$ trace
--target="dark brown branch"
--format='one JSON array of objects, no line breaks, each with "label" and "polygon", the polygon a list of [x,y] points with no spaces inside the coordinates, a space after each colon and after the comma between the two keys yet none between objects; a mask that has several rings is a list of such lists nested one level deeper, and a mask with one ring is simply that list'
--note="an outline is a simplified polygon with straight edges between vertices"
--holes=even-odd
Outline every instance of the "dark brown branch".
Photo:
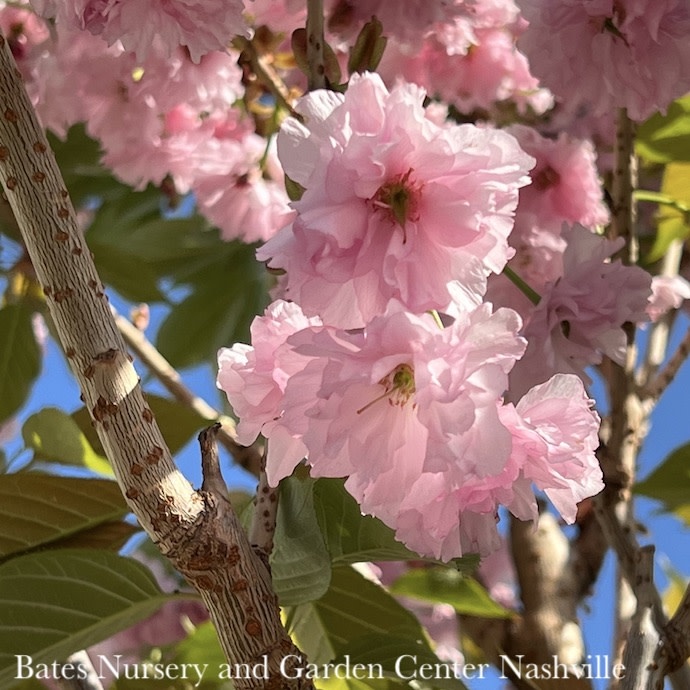
[{"label": "dark brown branch", "polygon": [[221,427],[219,422],[201,431],[198,438],[201,450],[201,459],[203,480],[201,489],[205,492],[212,494],[218,499],[227,500],[228,494],[227,486],[222,476],[219,459],[216,438]]},{"label": "dark brown branch", "polygon": [[324,27],[324,5],[323,0],[307,0],[307,21],[306,26],[307,40],[308,90],[322,89],[326,87],[325,44]]}]

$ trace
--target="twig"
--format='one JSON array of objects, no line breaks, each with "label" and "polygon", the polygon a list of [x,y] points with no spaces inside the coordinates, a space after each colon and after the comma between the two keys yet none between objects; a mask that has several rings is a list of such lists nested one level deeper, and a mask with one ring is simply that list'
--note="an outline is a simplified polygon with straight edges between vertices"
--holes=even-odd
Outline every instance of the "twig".
[{"label": "twig", "polygon": [[[632,530],[634,519],[632,492],[638,453],[647,430],[650,409],[642,405],[637,390],[635,374],[636,359],[635,328],[633,324],[627,324],[626,332],[627,340],[626,360],[623,366],[611,363],[607,382],[611,403],[610,436],[602,465],[606,486],[605,493],[607,503],[615,506],[614,510],[628,530]],[[608,233],[613,238],[622,238],[625,242],[620,254],[624,263],[635,264],[638,258],[638,247],[635,229],[635,207],[633,192],[636,185],[636,161],[634,153],[634,124],[629,118],[625,109],[620,109],[617,114],[615,160],[612,183],[612,219]],[[619,573],[617,590],[614,641],[614,661],[620,661],[634,608],[630,605],[630,591]],[[627,568],[627,564],[621,564],[621,568]]]},{"label": "twig", "polygon": [[653,660],[659,641],[659,633],[653,621],[654,617],[654,609],[657,604],[657,593],[653,584],[654,548],[650,546],[642,549],[638,552],[634,572],[633,586],[637,601],[637,609],[631,621],[631,627],[623,657],[623,665],[625,669],[625,674],[620,685],[621,690],[646,690],[649,680],[648,676],[652,668]]},{"label": "twig", "polygon": [[269,485],[265,469],[267,445],[264,452],[255,502],[254,512],[249,534],[249,541],[267,563],[273,548],[273,542],[276,526],[279,491],[278,487],[273,487]]},{"label": "twig", "polygon": [[690,330],[689,328],[683,339],[674,353],[665,366],[649,384],[642,393],[645,398],[657,400],[673,381],[681,368],[690,355]]},{"label": "twig", "polygon": [[627,253],[623,258],[624,262],[633,264],[637,263],[639,250],[635,229],[635,207],[633,194],[636,184],[636,159],[634,153],[635,124],[629,118],[626,111],[623,107],[618,113],[616,131],[615,163],[612,187],[612,195],[613,209],[611,228],[611,238],[622,237],[626,240]]},{"label": "twig", "polygon": [[234,39],[234,46],[241,51],[242,57],[262,84],[271,94],[275,99],[276,103],[294,117],[301,121],[303,117],[295,111],[291,103],[289,90],[284,82],[266,58],[259,54],[251,40],[239,36]]},{"label": "twig", "polygon": [[260,472],[261,456],[254,446],[247,447],[240,445],[237,441],[234,421],[216,410],[203,399],[195,395],[184,385],[179,374],[160,353],[154,345],[148,340],[143,332],[113,309],[113,313],[117,327],[130,349],[176,399],[189,407],[205,419],[219,422],[218,439],[244,469],[256,475]]},{"label": "twig", "polygon": [[[676,650],[682,645],[688,645],[688,626],[690,622],[689,608],[685,609],[685,614],[689,618],[676,628],[670,628],[662,605],[661,598],[651,578],[640,578],[640,568],[646,568],[645,561],[650,556],[644,553],[645,549],[641,549],[632,531],[623,525],[616,514],[615,504],[606,503],[606,493],[594,499],[595,509],[602,528],[616,555],[627,580],[634,592],[638,601],[638,611],[649,608],[648,616],[656,631],[657,639],[666,635],[668,657],[677,661],[679,654]],[[684,664],[687,654],[681,658],[680,665],[666,667],[673,671],[669,677],[674,690],[687,690],[690,686],[690,667]],[[657,690],[657,686],[650,685],[648,680],[648,685],[644,686],[645,690]],[[690,601],[690,596],[686,591],[685,602]],[[628,643],[632,639],[629,634]]]},{"label": "twig", "polygon": [[216,438],[219,433],[221,426],[219,422],[201,431],[198,437],[201,450],[201,459],[203,480],[201,489],[205,492],[212,494],[219,500],[228,500],[228,491],[227,486],[222,476],[216,442]]},{"label": "twig", "polygon": [[[549,513],[541,513],[536,531],[530,523],[511,519],[511,546],[517,574],[524,611],[524,624],[520,635],[522,646],[532,650],[530,661],[539,664],[550,663],[555,656],[561,664],[580,664],[585,658],[584,643],[578,623],[577,609],[578,597],[572,574],[568,569],[570,550],[568,541],[553,515]],[[582,682],[578,687],[591,688],[591,682]]]},{"label": "twig", "polygon": [[214,495],[195,491],[176,466],[142,392],[140,383],[109,308],[108,300],[85,241],[52,151],[40,126],[7,43],[0,32],[0,178],[46,298],[59,339],[82,390],[82,394],[121,489],[137,519],[160,549],[199,592],[214,622],[224,654],[231,665],[267,663],[269,679],[239,678],[234,681],[237,690],[254,690],[268,685],[299,690],[313,687],[311,681],[281,674],[281,660],[287,655],[297,660],[300,654],[283,627],[270,576],[260,559],[255,555],[229,502],[219,502]]},{"label": "twig", "polygon": [[325,41],[324,30],[324,13],[323,0],[307,0],[307,20],[306,24],[307,42],[308,86],[309,91],[326,87],[325,51],[324,46]]}]

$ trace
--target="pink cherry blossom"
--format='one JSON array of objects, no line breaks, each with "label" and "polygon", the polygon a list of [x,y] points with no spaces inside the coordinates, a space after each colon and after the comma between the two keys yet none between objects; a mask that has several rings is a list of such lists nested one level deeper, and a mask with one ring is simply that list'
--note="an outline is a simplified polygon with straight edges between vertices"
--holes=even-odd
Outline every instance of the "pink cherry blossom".
[{"label": "pink cherry blossom", "polygon": [[33,13],[28,5],[24,9],[18,2],[13,6],[5,6],[4,1],[0,6],[0,28],[7,39],[14,58],[21,70],[25,67],[25,62],[31,58],[36,46],[44,42],[49,37],[49,31],[44,21]]},{"label": "pink cherry blossom", "polygon": [[266,156],[266,140],[253,133],[248,133],[240,141],[226,142],[222,149],[226,169],[222,174],[200,175],[192,186],[200,212],[220,229],[222,237],[227,240],[239,239],[248,243],[268,240],[281,228],[290,222],[294,213],[289,207],[284,185],[282,171],[273,150]]},{"label": "pink cherry blossom", "polygon": [[240,420],[237,429],[238,441],[246,446],[252,444],[261,432],[269,439],[267,465],[268,480],[274,485],[281,479],[291,473],[295,465],[303,459],[307,451],[298,434],[293,434],[280,422],[284,409],[283,397],[288,380],[303,368],[308,359],[296,353],[284,344],[290,335],[305,328],[321,326],[318,318],[306,318],[299,307],[293,303],[276,301],[266,309],[264,316],[256,317],[251,326],[251,334],[254,347],[238,343],[231,348],[222,348],[218,354],[219,369],[217,384],[226,394],[236,414]]},{"label": "pink cherry blossom", "polygon": [[[599,418],[592,412],[581,381],[575,376],[561,376],[533,390],[516,406],[502,403],[510,372],[525,349],[517,313],[485,304],[442,327],[430,315],[414,316],[394,301],[362,330],[345,330],[322,326],[318,319],[307,319],[296,305],[277,301],[252,326],[253,347],[242,345],[220,351],[218,385],[225,390],[239,420],[239,442],[251,443],[260,432],[268,439],[267,474],[272,485],[289,474],[305,456],[314,477],[347,477],[345,486],[366,512],[378,517],[395,530],[398,538],[417,552],[447,560],[469,551],[486,554],[498,547],[497,510],[502,504],[521,519],[536,519],[537,509],[531,483],[548,493],[569,521],[577,501],[600,490],[595,453]],[[561,414],[569,417],[561,432],[555,424]]]},{"label": "pink cherry blossom", "polygon": [[533,163],[508,133],[466,125],[439,126],[426,117],[422,102],[425,93],[416,86],[400,83],[388,91],[377,74],[354,75],[345,96],[320,90],[305,96],[299,107],[306,124],[290,119],[283,125],[278,142],[279,156],[288,176],[307,189],[301,199],[293,204],[297,219],[259,250],[258,257],[287,272],[284,296],[300,303],[307,313],[319,313],[327,323],[348,328],[360,327],[383,310],[390,299],[397,299],[412,311],[445,308],[452,299],[448,283],[461,280],[470,303],[478,304],[485,289],[487,274],[501,271],[509,256],[507,237],[511,231],[519,187],[527,183],[526,172]]},{"label": "pink cherry blossom", "polygon": [[609,262],[609,257],[623,245],[623,240],[610,241],[592,233],[580,225],[562,232],[567,245],[563,255],[563,275],[541,291],[541,299],[524,331],[529,344],[525,355],[514,369],[511,378],[511,394],[520,395],[533,385],[543,382],[555,373],[574,373],[587,380],[586,367],[601,362],[603,354],[622,364],[627,339],[623,327],[626,322],[637,323],[647,321],[646,308],[651,289],[651,275],[639,267],[622,265],[620,261]]},{"label": "pink cherry blossom", "polygon": [[678,309],[682,304],[684,300],[690,299],[690,283],[681,276],[665,276],[661,275],[652,277],[652,291],[647,308],[647,313],[651,322],[657,322],[663,315],[672,309]]},{"label": "pink cherry blossom", "polygon": [[68,0],[58,3],[35,0],[34,5],[39,13],[43,13],[47,16],[57,15],[58,23],[99,35],[111,45],[120,41],[126,50],[135,52],[140,60],[145,58],[153,44],[159,39],[169,55],[182,46],[187,49],[193,62],[197,63],[204,54],[212,51],[225,50],[235,35],[247,35],[247,28],[242,16],[243,0]]},{"label": "pink cherry blossom", "polygon": [[664,111],[671,101],[690,90],[690,42],[686,39],[690,26],[690,4],[683,0],[520,0],[519,5],[530,24],[519,45],[529,58],[537,76],[558,95],[570,99],[574,93],[592,105],[595,115],[610,112],[612,108],[625,107],[633,120],[642,121],[658,110]]},{"label": "pink cherry blossom", "polygon": [[[507,384],[507,373],[524,350],[524,342],[516,335],[521,323],[515,313],[504,309],[492,314],[487,304],[442,330],[430,316],[416,317],[392,304],[388,313],[373,320],[363,332],[350,333],[331,329],[309,329],[296,334],[287,340],[298,353],[314,358],[289,380],[285,391],[283,424],[298,434],[303,427],[304,412],[295,412],[294,396],[301,405],[305,389],[314,390],[314,380],[319,381],[314,400],[306,412],[307,423],[303,436],[313,476],[348,476],[346,487],[365,510],[395,528],[412,495],[423,512],[433,496],[416,488],[427,480],[456,486],[469,512],[488,513],[493,521],[499,497],[511,500],[517,471],[505,470],[511,451],[510,433],[500,423],[496,406]],[[398,537],[423,553],[442,554],[430,532],[398,529]],[[455,508],[452,530],[458,532],[459,505]],[[443,551],[444,559],[458,554]],[[457,542],[451,550],[461,548]]]},{"label": "pink cherry blossom", "polygon": [[482,583],[496,602],[509,609],[518,609],[518,585],[514,562],[509,551],[509,546],[506,539],[502,537],[500,547],[495,551],[481,559],[477,574]]},{"label": "pink cherry blossom", "polygon": [[591,410],[595,402],[587,396],[581,379],[574,375],[558,374],[547,381],[530,389],[515,407],[507,405],[500,409],[502,422],[510,429],[513,437],[513,456],[519,456],[518,462],[524,476],[545,492],[564,519],[569,523],[575,522],[578,502],[597,494],[603,489],[602,472],[594,454],[599,444],[599,416]]},{"label": "pink cherry blossom", "polygon": [[559,232],[563,223],[579,223],[588,227],[607,224],[609,217],[609,212],[603,200],[602,190],[596,166],[596,156],[592,142],[575,140],[562,133],[557,139],[544,138],[535,129],[521,125],[514,125],[507,130],[515,136],[523,149],[537,161],[531,173],[532,184],[521,190],[517,216],[525,213],[534,214],[539,227],[552,227]]},{"label": "pink cherry blossom", "polygon": [[511,0],[482,0],[465,6],[465,14],[438,26],[414,52],[402,42],[390,39],[379,70],[389,84],[401,76],[443,99],[462,112],[471,113],[477,109],[491,111],[502,101],[512,101],[522,113],[530,109],[541,114],[553,105],[552,94],[539,86],[539,81],[531,74],[527,58],[516,48],[515,41],[524,29],[525,23],[520,17],[518,9]]}]

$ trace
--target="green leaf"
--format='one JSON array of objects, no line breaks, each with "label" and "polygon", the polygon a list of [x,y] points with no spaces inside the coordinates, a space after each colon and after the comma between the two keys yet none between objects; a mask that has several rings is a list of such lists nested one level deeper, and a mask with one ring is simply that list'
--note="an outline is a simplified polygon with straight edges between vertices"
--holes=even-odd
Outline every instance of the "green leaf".
[{"label": "green leaf", "polygon": [[282,606],[291,606],[320,598],[328,589],[331,578],[331,560],[325,546],[313,504],[313,480],[291,477],[281,482],[276,530],[274,539],[275,546],[271,559],[271,565],[274,587]]},{"label": "green leaf", "polygon": [[667,511],[675,513],[690,526],[690,442],[676,449],[645,479],[635,485],[634,491],[662,502]]},{"label": "green leaf", "polygon": [[[420,560],[420,556],[408,549],[395,539],[394,532],[377,518],[363,515],[355,499],[347,492],[342,479],[319,479],[315,481],[314,496],[314,504],[327,547],[334,565],[371,561]],[[472,572],[477,566],[479,559],[475,556],[468,556],[452,561],[456,568],[464,572]]]},{"label": "green leaf", "polygon": [[209,361],[215,362],[218,349],[249,338],[249,326],[255,315],[262,311],[267,302],[267,272],[254,258],[255,247],[228,242],[209,263],[187,278],[192,281],[190,294],[174,307],[161,326],[157,339],[158,350],[177,368],[183,368]]},{"label": "green leaf", "polygon": [[311,663],[322,664],[331,661],[357,639],[373,634],[398,636],[420,642],[424,641],[425,634],[417,619],[380,586],[369,580],[351,567],[333,568],[330,587],[324,596],[318,600],[286,609],[287,627],[299,646],[307,655]]},{"label": "green leaf", "polygon": [[466,668],[439,660],[426,642],[412,640],[408,638],[388,635],[372,634],[359,639],[347,646],[334,663],[344,663],[349,657],[350,665],[364,664],[374,678],[391,678],[406,683],[413,681],[416,685],[420,683],[426,686],[451,690],[466,690],[466,685],[455,675],[464,672],[471,678],[480,670]]},{"label": "green leaf", "polygon": [[63,660],[72,653],[101,641],[151,615],[171,597],[161,591],[150,572],[139,562],[109,552],[90,550],[63,550],[34,553],[11,560],[0,567],[0,594],[2,601],[0,608],[0,687],[9,687],[16,673],[15,655],[30,655],[35,663],[50,663]]},{"label": "green leaf", "polygon": [[305,189],[302,185],[291,179],[289,176],[285,175],[285,185],[286,191],[288,196],[291,201],[296,201],[300,200],[304,193]]},{"label": "green leaf", "polygon": [[656,163],[663,163],[685,161],[690,163],[690,96],[685,96],[670,105],[666,115],[655,114],[638,128],[636,145],[637,153],[649,162]]},{"label": "green leaf", "polygon": [[160,276],[155,266],[151,264],[128,243],[128,235],[144,223],[160,219],[160,193],[153,188],[140,192],[129,191],[119,198],[103,203],[97,211],[86,233],[87,241],[94,256],[94,261],[102,280],[115,289],[124,297],[133,301],[164,301],[164,296],[158,286]]},{"label": "green leaf", "polygon": [[392,593],[409,597],[432,603],[443,603],[450,604],[458,613],[462,614],[487,618],[510,618],[513,613],[493,601],[485,589],[474,579],[465,577],[452,568],[437,567],[411,569],[396,580],[390,588]]},{"label": "green leaf", "polygon": [[[209,422],[187,406],[172,399],[147,393],[146,398],[169,448],[173,454],[177,452],[187,444],[203,427],[208,426]],[[95,430],[91,424],[91,420],[88,412],[85,408],[81,408],[72,414],[72,418],[94,449],[100,453],[105,453]]]},{"label": "green leaf", "polygon": [[[660,210],[658,217],[657,238],[646,260],[651,263],[658,260],[664,255],[672,241],[676,239],[686,239],[690,234],[690,218],[677,209],[664,205]],[[666,166],[662,182],[661,192],[664,196],[690,207],[690,163],[673,163]]]},{"label": "green leaf", "polygon": [[29,472],[21,472],[0,476],[0,558],[44,546],[123,517],[129,510],[116,483],[108,480],[61,477]]},{"label": "green leaf", "polygon": [[52,543],[50,548],[93,549],[105,549],[116,552],[123,548],[133,535],[141,532],[141,528],[134,524],[122,521],[112,521],[82,531]]},{"label": "green leaf", "polygon": [[49,133],[48,137],[51,147],[55,154],[67,188],[76,207],[81,206],[85,201],[95,198],[104,201],[115,199],[127,194],[132,189],[114,178],[112,174],[100,164],[101,153],[100,144],[86,135],[84,126],[80,124],[71,128],[63,140]]},{"label": "green leaf", "polygon": [[169,219],[158,217],[139,223],[134,223],[121,229],[120,238],[127,243],[128,250],[145,261],[147,265],[152,266],[161,275],[171,274],[181,269],[186,269],[197,262],[206,260],[224,249],[226,244],[219,238],[217,230],[208,228],[207,221],[197,214],[186,218]]},{"label": "green leaf", "polygon": [[4,422],[18,411],[26,400],[41,368],[41,350],[35,338],[32,323],[33,311],[20,303],[5,305],[0,311],[0,423]]},{"label": "green leaf", "polygon": [[363,26],[353,46],[350,50],[348,61],[348,72],[351,76],[354,72],[375,71],[383,56],[387,42],[387,38],[383,36],[383,27],[380,21],[376,17],[372,17],[372,19]]},{"label": "green leaf", "polygon": [[45,408],[27,419],[22,428],[22,434],[26,447],[34,451],[34,460],[71,465],[82,466],[100,474],[113,477],[112,469],[107,459],[95,451],[72,417],[66,413],[56,408]]},{"label": "green leaf", "polygon": [[419,559],[419,555],[411,551],[395,539],[393,531],[376,518],[362,515],[356,500],[347,492],[342,479],[317,479],[314,488],[314,502],[317,515],[333,564],[338,565],[367,561],[406,560]]}]

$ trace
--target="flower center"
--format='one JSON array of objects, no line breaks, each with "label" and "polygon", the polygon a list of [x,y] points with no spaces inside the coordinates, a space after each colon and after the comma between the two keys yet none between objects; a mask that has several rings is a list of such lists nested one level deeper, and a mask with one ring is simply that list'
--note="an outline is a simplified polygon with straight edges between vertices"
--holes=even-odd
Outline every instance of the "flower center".
[{"label": "flower center", "polygon": [[360,414],[378,402],[384,399],[388,399],[389,405],[394,406],[403,407],[415,393],[414,370],[409,364],[400,364],[393,370],[379,381],[379,385],[383,386],[384,392],[363,407],[357,410],[357,414]]},{"label": "flower center", "polygon": [[533,185],[537,190],[542,191],[559,184],[560,180],[560,176],[558,172],[550,166],[548,164],[547,166],[537,171],[533,175]]},{"label": "flower center", "polygon": [[406,227],[408,220],[416,221],[419,216],[417,208],[419,193],[422,187],[410,180],[412,169],[407,172],[394,178],[379,188],[372,200],[374,207],[384,213],[392,223],[399,225],[403,231],[403,243],[407,242]]}]

